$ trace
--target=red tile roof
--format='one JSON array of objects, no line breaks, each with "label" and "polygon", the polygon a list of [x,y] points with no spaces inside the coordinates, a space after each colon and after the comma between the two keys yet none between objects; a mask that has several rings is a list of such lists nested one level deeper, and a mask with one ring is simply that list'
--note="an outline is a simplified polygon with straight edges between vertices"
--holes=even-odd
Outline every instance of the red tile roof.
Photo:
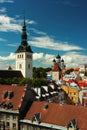
[{"label": "red tile roof", "polygon": [[78,81],[77,84],[81,87],[82,86],[86,87],[87,85],[87,81]]},{"label": "red tile roof", "polygon": [[74,68],[74,71],[79,71],[80,68]]},{"label": "red tile roof", "polygon": [[[24,90],[24,86],[17,86],[13,85],[15,86],[7,85],[0,85],[0,106],[1,108],[1,103],[4,101],[8,104],[8,103],[12,103],[13,107],[10,109],[14,110],[18,110],[18,109],[21,105],[21,100],[23,96],[24,98],[25,91]],[[7,92],[5,91],[9,92],[13,92],[13,95],[11,99],[10,100],[7,96],[5,99],[3,99],[3,93]],[[7,109],[7,108],[8,107],[4,108]]]},{"label": "red tile roof", "polygon": [[59,66],[57,65],[59,64],[55,64],[55,65],[52,69],[52,71],[60,71],[61,70]]},{"label": "red tile roof", "polygon": [[[25,118],[25,119],[30,120],[31,120],[34,115],[34,114],[41,113],[41,122],[46,123],[57,125],[62,126],[66,126],[69,122],[70,121],[73,119],[76,119],[77,120],[77,124],[78,128],[80,128],[82,130],[87,130],[87,107],[80,106],[64,105],[60,105],[56,103],[40,102],[33,102],[33,103]],[[48,104],[48,107],[45,111],[44,106],[46,104]]]}]

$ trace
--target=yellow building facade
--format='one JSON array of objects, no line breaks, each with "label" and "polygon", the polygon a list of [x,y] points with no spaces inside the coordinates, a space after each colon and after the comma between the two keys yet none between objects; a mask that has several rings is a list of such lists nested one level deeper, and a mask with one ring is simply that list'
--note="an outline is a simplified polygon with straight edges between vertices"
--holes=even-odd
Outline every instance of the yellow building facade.
[{"label": "yellow building facade", "polygon": [[63,85],[61,86],[64,91],[65,91],[69,101],[73,104],[74,104],[78,103],[79,95],[78,89],[77,88],[73,88],[65,85]]}]

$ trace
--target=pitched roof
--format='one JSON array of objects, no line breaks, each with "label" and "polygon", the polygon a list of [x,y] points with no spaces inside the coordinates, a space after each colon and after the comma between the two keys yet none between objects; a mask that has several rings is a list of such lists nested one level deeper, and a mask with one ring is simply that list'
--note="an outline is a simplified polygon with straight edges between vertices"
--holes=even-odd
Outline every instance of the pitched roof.
[{"label": "pitched roof", "polygon": [[[80,128],[82,130],[87,130],[87,107],[80,106],[66,105],[60,105],[56,103],[40,102],[33,102],[33,103],[25,118],[27,120],[31,120],[34,115],[34,114],[41,113],[41,119],[40,121],[44,123],[46,123],[62,126],[66,126],[69,122],[70,121],[73,119],[76,119],[77,120],[77,124],[78,128]],[[47,109],[44,109],[44,105],[48,104],[46,105],[48,105]]]},{"label": "pitched roof", "polygon": [[[33,52],[30,46],[27,46],[21,45],[17,48],[16,53],[24,52],[28,52],[33,53]],[[23,40],[22,44],[26,44],[25,40],[24,42]]]},{"label": "pitched roof", "polygon": [[[17,86],[13,85],[15,86],[7,85],[0,85],[0,108],[8,109],[7,105],[8,107],[8,104],[11,104],[12,105],[11,110],[18,110],[20,108],[21,104],[21,99],[24,97],[25,93],[24,86]],[[11,95],[11,96],[9,99],[8,93],[12,94]],[[3,104],[4,102],[4,106]]]},{"label": "pitched roof", "polygon": [[21,72],[22,71],[10,70],[0,70],[0,78],[12,78],[16,77],[17,78],[22,78],[23,76]]},{"label": "pitched roof", "polygon": [[59,55],[59,54],[55,57],[59,59],[62,57]]}]

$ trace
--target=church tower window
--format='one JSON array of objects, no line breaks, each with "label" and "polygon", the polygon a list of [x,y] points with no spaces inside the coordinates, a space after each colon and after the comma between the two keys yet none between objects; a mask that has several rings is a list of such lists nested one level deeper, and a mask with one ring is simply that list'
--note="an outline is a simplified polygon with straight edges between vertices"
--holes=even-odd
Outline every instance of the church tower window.
[{"label": "church tower window", "polygon": [[19,69],[22,69],[22,64],[19,64]]},{"label": "church tower window", "polygon": [[28,64],[28,68],[30,69],[30,64]]}]

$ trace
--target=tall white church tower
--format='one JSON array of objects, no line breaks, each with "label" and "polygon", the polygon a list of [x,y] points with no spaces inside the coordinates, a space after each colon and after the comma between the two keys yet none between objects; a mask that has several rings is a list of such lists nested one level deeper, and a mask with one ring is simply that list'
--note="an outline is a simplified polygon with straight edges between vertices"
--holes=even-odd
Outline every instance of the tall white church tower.
[{"label": "tall white church tower", "polygon": [[20,70],[25,78],[29,78],[32,79],[33,77],[33,62],[32,58],[33,60],[32,55],[33,53],[31,48],[28,44],[27,42],[27,38],[26,27],[25,19],[24,17],[24,21],[22,29],[21,41],[21,45],[19,45],[18,49],[16,51],[16,70]]}]

